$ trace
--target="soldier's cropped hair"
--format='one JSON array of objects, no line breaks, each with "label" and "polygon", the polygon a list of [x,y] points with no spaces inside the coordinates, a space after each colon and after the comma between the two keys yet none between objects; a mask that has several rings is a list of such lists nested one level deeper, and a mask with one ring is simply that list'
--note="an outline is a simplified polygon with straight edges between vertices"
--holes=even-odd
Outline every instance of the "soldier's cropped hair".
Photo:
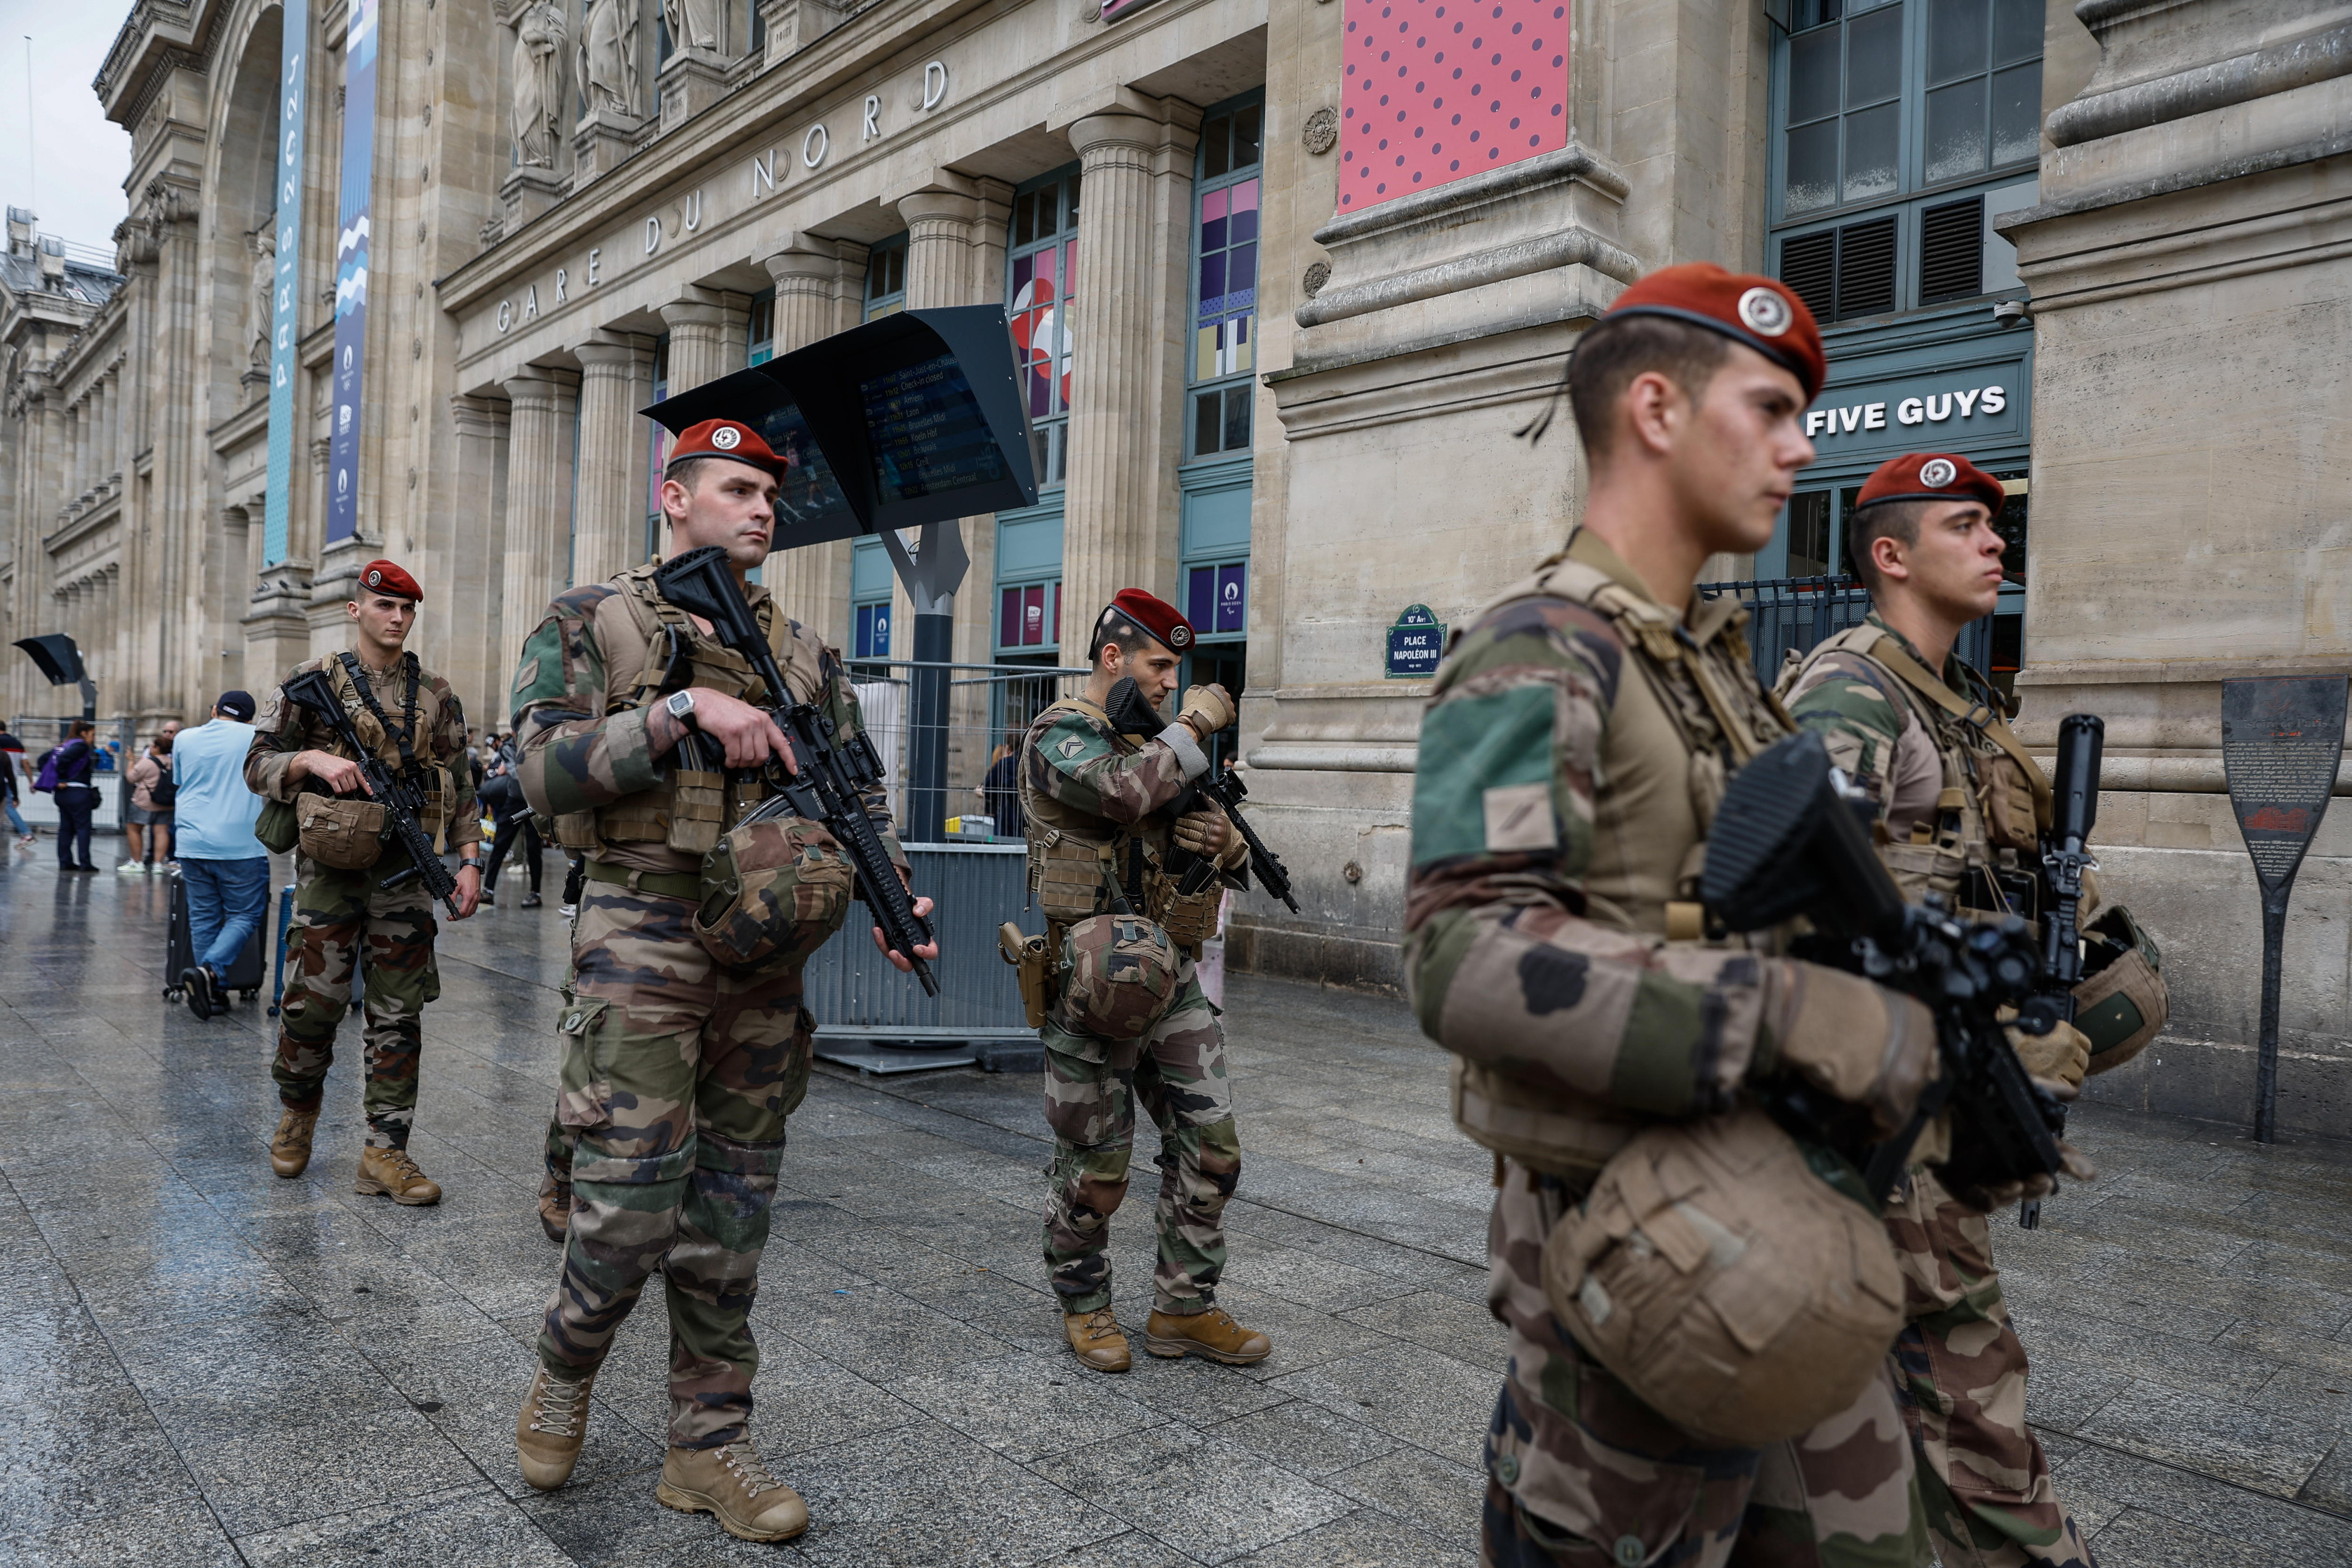
[{"label": "soldier's cropped hair", "polygon": [[718,465],[742,466],[729,458],[699,455],[678,459],[665,470],[664,479],[678,481],[689,493],[697,492],[704,470]]},{"label": "soldier's cropped hair", "polygon": [[1848,552],[1854,574],[1874,598],[1881,588],[1881,575],[1870,553],[1877,539],[1892,537],[1909,549],[1917,545],[1926,509],[1932,502],[1889,500],[1861,509],[1853,514],[1849,526]]},{"label": "soldier's cropped hair", "polygon": [[1098,618],[1087,648],[1090,666],[1099,663],[1105,644],[1114,644],[1120,648],[1123,658],[1132,658],[1140,648],[1160,643],[1158,638],[1136,624],[1118,608],[1107,608]]},{"label": "soldier's cropped hair", "polygon": [[1576,426],[1588,455],[1596,460],[1606,457],[1613,432],[1614,409],[1633,380],[1651,371],[1666,375],[1695,405],[1728,357],[1732,340],[1714,331],[1655,316],[1629,316],[1616,320],[1603,319],[1577,343],[1566,373],[1565,388]]}]

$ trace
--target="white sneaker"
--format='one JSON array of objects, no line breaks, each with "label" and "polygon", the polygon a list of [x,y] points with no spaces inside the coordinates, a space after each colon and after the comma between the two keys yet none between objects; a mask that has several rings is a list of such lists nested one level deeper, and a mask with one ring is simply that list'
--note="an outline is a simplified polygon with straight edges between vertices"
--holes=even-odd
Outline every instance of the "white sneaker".
[{"label": "white sneaker", "polygon": [[564,918],[574,918],[577,913],[577,906],[573,904],[563,904],[559,907],[559,915]]},{"label": "white sneaker", "polygon": [[116,870],[118,874],[124,875],[141,874],[143,868],[141,862],[131,861],[124,861],[118,864]]}]

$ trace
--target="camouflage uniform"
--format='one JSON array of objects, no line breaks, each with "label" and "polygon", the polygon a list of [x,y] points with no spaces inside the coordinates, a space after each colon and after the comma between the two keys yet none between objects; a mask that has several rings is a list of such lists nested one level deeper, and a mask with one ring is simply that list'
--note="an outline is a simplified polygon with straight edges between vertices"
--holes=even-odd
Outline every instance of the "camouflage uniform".
[{"label": "camouflage uniform", "polygon": [[[2047,1459],[2026,1419],[2027,1352],[2009,1319],[1992,1258],[1989,1216],[1960,1205],[1925,1168],[1915,1168],[1886,1219],[1905,1280],[1906,1324],[1893,1354],[1929,1523],[1948,1568],[2014,1568],[2028,1563],[2089,1568],[2093,1556],[2053,1484]],[[2006,752],[1918,692],[1874,651],[1884,637],[1923,669],[1917,648],[1873,613],[1863,627],[1823,644],[1784,682],[1794,719],[1823,735],[1832,755],[1875,800],[1890,842],[1885,852],[1909,895],[1933,890],[1967,908],[2000,909],[1999,870],[2017,868],[2017,854],[1990,843],[1979,776]],[[1984,731],[2008,732],[2000,694],[1955,655],[1941,673],[1950,691],[1985,715]]]},{"label": "camouflage uniform", "polygon": [[[1131,908],[1168,926],[1178,945],[1174,1003],[1145,1034],[1116,1041],[1078,1029],[1058,1000],[1040,1032],[1046,1065],[1045,1115],[1055,1139],[1043,1249],[1051,1281],[1066,1313],[1087,1313],[1112,1302],[1107,1225],[1127,1193],[1138,1101],[1160,1131],[1160,1185],[1155,1211],[1159,1260],[1154,1278],[1155,1309],[1174,1317],[1210,1309],[1227,1256],[1221,1215],[1237,1184],[1240,1154],[1221,1026],[1196,976],[1197,945],[1158,869],[1169,849],[1175,803],[1189,783],[1178,751],[1164,742],[1119,735],[1093,704],[1065,700],[1041,712],[1022,742],[1021,784],[1030,839],[1032,891],[1045,884],[1049,841],[1098,840],[1112,850]],[[1064,938],[1073,920],[1110,907],[1108,889],[1081,889],[1082,904],[1058,902],[1045,885],[1049,952],[1057,955],[1054,994],[1066,995],[1074,956]]]},{"label": "camouflage uniform", "polygon": [[[296,896],[287,942],[279,1041],[272,1074],[285,1105],[314,1111],[320,1102],[338,1027],[350,1002],[354,965],[364,949],[365,1100],[371,1147],[405,1149],[417,1095],[422,1007],[440,994],[434,953],[436,901],[418,881],[386,893],[381,883],[410,864],[406,852],[389,843],[376,864],[362,870],[333,869],[298,854]],[[449,848],[480,842],[478,814],[470,769],[464,764],[465,721],[458,700],[445,679],[419,668],[413,750],[420,764],[436,769],[435,789],[446,803],[440,817]],[[268,799],[289,803],[317,782],[288,779],[292,754],[307,749],[350,755],[331,727],[307,709],[287,701],[281,686],[261,704],[244,772],[248,788]],[[395,725],[404,723],[411,653],[389,673],[361,666],[384,713]],[[341,692],[348,689],[340,658],[305,660],[287,679],[325,668]],[[363,738],[373,729],[373,716],[347,694],[346,705]],[[396,770],[401,761],[395,740],[386,737],[380,757]]]},{"label": "camouflage uniform", "polygon": [[[657,761],[649,751],[646,710],[660,692],[694,685],[763,700],[747,662],[702,634],[653,593],[649,565],[563,593],[524,646],[513,688],[522,786],[533,810],[555,820],[558,841],[588,856],[561,1021],[562,1088],[547,1148],[549,1172],[574,1187],[562,1268],[537,1346],[543,1366],[568,1379],[594,1371],[653,1270],[663,1272],[671,1331],[671,1444],[715,1448],[744,1436],[759,1354],[748,1324],[791,1112],[805,1095],[814,1036],[796,962],[730,967],[714,960],[693,931],[702,852],[752,798],[758,785],[718,784],[701,800],[676,752]],[[753,584],[746,594],[797,700],[821,701],[844,737],[861,731],[857,703],[835,657]],[[904,862],[879,789],[866,805],[895,862]]]},{"label": "camouflage uniform", "polygon": [[1418,748],[1405,958],[1412,1001],[1424,1031],[1454,1053],[1456,1125],[1496,1153],[1499,1190],[1490,1222],[1490,1307],[1508,1331],[1510,1360],[1488,1439],[1485,1561],[1493,1563],[1908,1565],[1927,1554],[1911,1458],[1890,1382],[1873,1383],[1853,1407],[1800,1437],[1760,1448],[1727,1447],[1680,1429],[1647,1406],[1572,1341],[1547,1302],[1539,1261],[1546,1237],[1605,1163],[1646,1124],[1729,1110],[1751,1072],[1767,1068],[1790,1025],[1791,963],[1741,945],[1701,945],[1695,885],[1701,844],[1728,771],[1787,731],[1784,719],[1754,680],[1736,602],[1697,601],[1677,620],[1597,535],[1584,531],[1458,634],[1436,679]]}]

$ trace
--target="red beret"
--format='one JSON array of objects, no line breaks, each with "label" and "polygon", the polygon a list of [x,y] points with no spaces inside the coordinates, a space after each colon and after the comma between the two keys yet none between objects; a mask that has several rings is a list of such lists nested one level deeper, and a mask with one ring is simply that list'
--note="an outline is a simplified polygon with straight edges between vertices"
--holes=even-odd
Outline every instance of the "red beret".
[{"label": "red beret", "polygon": [[1997,517],[2006,498],[2001,482],[1980,470],[1964,458],[1944,454],[1916,453],[1893,458],[1879,467],[1861,489],[1856,508],[1889,501],[1946,500],[1979,501]]},{"label": "red beret", "polygon": [[395,563],[383,559],[370,562],[362,568],[359,580],[362,589],[369,593],[396,595],[421,603],[423,595],[421,588],[413,576]]},{"label": "red beret", "polygon": [[1127,588],[1116,595],[1109,608],[1120,612],[1174,652],[1182,653],[1192,646],[1196,633],[1187,618],[1171,605],[1140,589]]},{"label": "red beret", "polygon": [[1648,274],[1625,289],[1602,318],[1603,322],[1628,316],[1655,316],[1706,327],[1744,344],[1797,375],[1809,400],[1818,395],[1826,376],[1826,361],[1816,320],[1802,300],[1780,280],[1758,275],[1734,274],[1708,262],[1669,267]]},{"label": "red beret", "polygon": [[666,469],[688,458],[723,458],[751,465],[781,479],[788,466],[750,426],[734,420],[712,419],[695,424],[681,433],[666,458]]}]

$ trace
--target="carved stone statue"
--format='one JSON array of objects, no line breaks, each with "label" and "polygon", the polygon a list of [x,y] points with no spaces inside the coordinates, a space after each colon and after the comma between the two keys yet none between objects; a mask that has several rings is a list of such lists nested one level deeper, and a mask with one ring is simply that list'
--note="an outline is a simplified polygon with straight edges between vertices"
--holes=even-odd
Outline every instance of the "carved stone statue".
[{"label": "carved stone statue", "polygon": [[662,0],[664,20],[668,29],[674,48],[681,51],[690,47],[715,51],[719,48],[719,0]]},{"label": "carved stone statue", "polygon": [[247,340],[250,345],[249,362],[253,368],[265,368],[270,362],[274,315],[276,243],[274,216],[248,237],[248,244],[254,254],[248,298]]},{"label": "carved stone statue", "polygon": [[513,123],[516,161],[521,165],[549,168],[554,166],[562,98],[561,59],[566,31],[562,11],[551,0],[530,0],[515,17],[516,42],[512,60],[513,84]]},{"label": "carved stone statue", "polygon": [[631,119],[637,115],[639,11],[633,0],[593,0],[574,64],[583,116],[608,110]]}]

